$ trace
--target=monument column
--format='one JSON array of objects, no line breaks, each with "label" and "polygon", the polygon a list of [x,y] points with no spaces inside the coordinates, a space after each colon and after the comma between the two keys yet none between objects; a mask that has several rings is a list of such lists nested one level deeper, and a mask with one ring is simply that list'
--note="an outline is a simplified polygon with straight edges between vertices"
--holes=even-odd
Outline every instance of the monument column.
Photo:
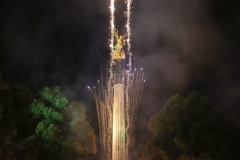
[{"label": "monument column", "polygon": [[113,91],[114,95],[113,102],[113,112],[112,139],[112,160],[125,160],[125,106],[125,100],[124,81],[124,74],[123,63],[123,59],[116,59],[113,66],[113,74],[114,82]]}]

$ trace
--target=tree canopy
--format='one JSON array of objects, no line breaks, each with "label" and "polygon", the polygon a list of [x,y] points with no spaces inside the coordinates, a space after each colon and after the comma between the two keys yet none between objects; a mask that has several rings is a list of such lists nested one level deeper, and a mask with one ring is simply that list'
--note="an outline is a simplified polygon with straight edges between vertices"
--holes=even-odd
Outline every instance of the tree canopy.
[{"label": "tree canopy", "polygon": [[44,159],[49,160],[55,159],[64,160],[85,159],[89,159],[97,152],[96,147],[96,137],[94,131],[87,121],[86,108],[79,102],[75,101],[69,102],[67,98],[62,95],[59,87],[48,88],[48,87],[43,88],[38,94],[34,94],[29,91],[26,85],[18,84],[11,86],[0,79],[0,160],[6,160],[23,159],[40,160]]},{"label": "tree canopy", "polygon": [[39,94],[40,94],[41,98],[37,99],[34,99],[30,106],[30,110],[33,115],[37,118],[41,119],[36,128],[35,131],[36,136],[38,136],[44,139],[52,140],[52,141],[56,140],[56,141],[60,140],[61,136],[57,133],[61,132],[59,127],[60,127],[63,120],[64,113],[67,107],[68,101],[65,97],[60,94],[60,92],[59,87],[55,87],[51,89],[47,87],[46,87],[42,90],[41,90]]},{"label": "tree canopy", "polygon": [[32,100],[31,92],[28,90],[27,86],[22,84],[18,84],[11,86],[4,82],[0,76],[0,159],[6,160],[10,159],[14,159],[16,156],[14,152],[18,146],[17,146],[19,141],[24,137],[26,138],[29,134],[30,127],[29,126],[29,121],[30,117],[28,113],[28,111],[29,105]]},{"label": "tree canopy", "polygon": [[186,98],[178,95],[171,96],[165,103],[162,109],[160,109],[158,113],[152,116],[148,125],[149,129],[153,134],[152,139],[148,143],[147,150],[155,156],[151,158],[177,160],[223,160],[230,159],[235,160],[240,159],[239,148],[240,150],[239,139],[239,129],[225,119],[221,113],[216,111],[213,106],[210,105],[206,98],[195,92],[191,92]]},{"label": "tree canopy", "polygon": [[[68,102],[67,98],[62,95],[60,91],[59,87],[50,88],[46,87],[39,92],[39,98],[33,101],[30,106],[30,111],[38,122],[37,122],[34,134],[25,141],[28,145],[32,143],[38,147],[34,153],[39,157],[50,159],[56,157],[59,159],[74,159],[77,157],[88,158],[90,154],[96,154],[96,137],[93,130],[89,124],[86,120],[86,108],[79,102],[74,101],[72,102]],[[51,151],[48,150],[51,148]]]}]

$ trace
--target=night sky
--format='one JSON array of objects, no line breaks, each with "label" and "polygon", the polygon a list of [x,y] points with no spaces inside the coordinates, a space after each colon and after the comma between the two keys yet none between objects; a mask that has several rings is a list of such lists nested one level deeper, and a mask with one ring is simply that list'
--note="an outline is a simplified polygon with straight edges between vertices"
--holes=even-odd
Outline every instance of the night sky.
[{"label": "night sky", "polygon": [[[179,94],[186,95],[191,91],[195,90],[206,96],[212,104],[221,109],[228,115],[240,114],[240,71],[240,0],[134,0],[131,20],[132,35],[131,44],[136,66],[144,68],[146,82],[141,105],[138,112],[137,129],[138,136],[146,132],[149,118],[161,108],[164,102],[170,95]],[[28,85],[31,91],[36,92],[46,86],[60,86],[64,94],[70,99],[83,101],[88,109],[88,115],[95,117],[96,113],[92,94],[87,90],[87,86],[94,86],[100,77],[100,66],[105,74],[109,56],[108,40],[109,36],[109,0],[24,0],[2,0],[0,12],[1,23],[0,28],[0,37],[1,71],[2,77],[8,84],[23,83]],[[124,13],[125,7],[124,1],[116,0],[116,25],[122,35],[126,33]]]}]

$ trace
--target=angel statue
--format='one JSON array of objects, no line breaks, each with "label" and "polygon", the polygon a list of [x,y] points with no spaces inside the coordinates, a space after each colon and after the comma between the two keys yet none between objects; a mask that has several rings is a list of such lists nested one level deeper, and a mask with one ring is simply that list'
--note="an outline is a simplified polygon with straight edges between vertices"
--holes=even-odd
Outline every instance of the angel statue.
[{"label": "angel statue", "polygon": [[128,35],[126,34],[122,36],[118,36],[118,30],[116,29],[114,29],[114,35],[116,42],[114,49],[113,59],[124,59],[125,57],[125,53],[123,49],[123,47],[125,44],[125,37]]}]

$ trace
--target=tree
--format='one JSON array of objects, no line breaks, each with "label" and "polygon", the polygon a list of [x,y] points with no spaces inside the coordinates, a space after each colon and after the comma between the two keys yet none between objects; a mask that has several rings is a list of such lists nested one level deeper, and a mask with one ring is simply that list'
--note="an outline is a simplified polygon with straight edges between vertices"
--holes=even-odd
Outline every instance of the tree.
[{"label": "tree", "polygon": [[153,134],[153,138],[148,142],[148,152],[154,153],[155,157],[161,157],[161,159],[184,160],[219,160],[230,159],[234,160],[240,159],[239,149],[240,149],[239,142],[239,129],[235,127],[224,119],[223,115],[216,111],[214,109],[203,96],[196,92],[192,92],[185,98],[178,95],[172,96],[166,101],[162,109],[156,114],[152,116],[148,125],[149,129]]},{"label": "tree", "polygon": [[13,111],[12,118],[15,122],[17,129],[17,136],[16,140],[19,141],[29,136],[31,133],[33,129],[32,124],[34,124],[32,120],[33,120],[31,115],[29,112],[29,107],[33,100],[33,94],[25,84],[16,84],[12,86],[12,95],[8,97],[11,98],[14,104],[12,108]]},{"label": "tree", "polygon": [[33,115],[37,121],[35,131],[33,135],[25,140],[23,145],[27,151],[30,155],[32,159],[57,159],[61,160],[74,159],[81,157],[81,159],[87,159],[89,156],[89,154],[96,154],[96,138],[93,130],[90,126],[86,119],[86,108],[82,104],[78,102],[74,102],[68,103],[67,98],[62,95],[60,91],[59,87],[50,88],[46,87],[39,92],[39,98],[33,101],[30,106],[30,111]]},{"label": "tree", "polygon": [[72,153],[72,155],[85,156],[88,154],[94,154],[97,152],[96,147],[96,137],[94,133],[94,131],[86,120],[86,109],[81,103],[74,101],[72,102],[71,102],[69,107],[67,111],[67,116],[70,120],[69,124],[70,128],[69,130],[70,130],[67,141],[66,140],[65,146],[68,152]]},{"label": "tree", "polygon": [[12,141],[16,136],[16,126],[14,121],[12,118],[14,114],[10,114],[13,113],[14,113],[12,109],[14,103],[11,99],[12,92],[11,91],[9,88],[11,88],[1,79],[1,75],[0,77],[0,159],[5,160],[6,160],[14,159],[15,156],[13,151],[12,148]]},{"label": "tree", "polygon": [[0,159],[5,160],[10,160],[18,158],[23,158],[19,156],[21,149],[20,143],[23,139],[29,136],[32,124],[32,119],[29,113],[29,106],[33,99],[32,93],[31,93],[26,85],[22,84],[17,84],[12,86],[6,83],[0,79]]},{"label": "tree", "polygon": [[63,128],[64,124],[64,114],[66,110],[68,103],[67,98],[62,95],[59,87],[50,88],[46,87],[39,92],[39,98],[35,99],[30,105],[30,111],[35,119],[36,123],[35,131],[32,136],[26,139],[25,140],[24,144],[29,151],[31,156],[37,159],[45,158],[46,159],[50,159],[55,158],[59,159],[59,154],[61,151],[61,147],[64,140],[65,140]]},{"label": "tree", "polygon": [[40,91],[40,93],[41,99],[36,99],[31,103],[30,107],[30,111],[35,117],[40,119],[40,121],[37,125],[35,132],[36,136],[40,137],[47,140],[56,141],[61,140],[61,136],[58,134],[60,131],[60,125],[63,120],[64,113],[67,107],[68,101],[65,97],[60,94],[60,92],[59,87],[55,87],[52,89],[45,87],[44,89]]}]

